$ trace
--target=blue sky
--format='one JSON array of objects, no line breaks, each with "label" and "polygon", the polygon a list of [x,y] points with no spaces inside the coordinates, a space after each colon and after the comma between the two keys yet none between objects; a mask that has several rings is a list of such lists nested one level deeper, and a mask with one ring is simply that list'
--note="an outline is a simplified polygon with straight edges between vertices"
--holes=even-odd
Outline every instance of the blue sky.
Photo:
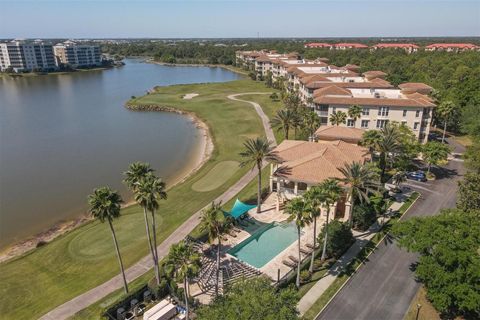
[{"label": "blue sky", "polygon": [[131,37],[256,37],[258,32],[261,37],[357,37],[380,36],[384,37],[407,36],[480,36],[480,0],[459,1],[451,0],[340,0],[333,1],[321,0],[299,1],[278,0],[256,1],[251,0],[235,1],[231,0],[203,1],[199,0],[155,1],[126,0],[122,1],[104,0],[66,0],[48,1],[0,0],[0,38],[20,37],[24,38]]}]

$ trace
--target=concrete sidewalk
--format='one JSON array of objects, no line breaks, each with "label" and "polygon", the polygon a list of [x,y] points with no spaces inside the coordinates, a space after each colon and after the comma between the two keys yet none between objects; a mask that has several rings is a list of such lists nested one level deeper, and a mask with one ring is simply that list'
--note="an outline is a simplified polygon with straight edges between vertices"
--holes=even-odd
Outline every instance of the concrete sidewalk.
[{"label": "concrete sidewalk", "polygon": [[[321,279],[301,298],[298,304],[298,308],[300,315],[304,315],[308,311],[335,280],[338,276],[356,257],[360,252],[377,233],[381,228],[382,225],[390,219],[390,217],[380,217],[367,231],[361,232],[353,231],[354,236],[356,239],[355,243],[349,248],[345,254],[340,257],[337,261]],[[388,209],[389,212],[394,212],[398,211],[404,202],[394,202]]]},{"label": "concrete sidewalk", "polygon": [[[106,282],[68,301],[52,310],[40,318],[42,320],[55,320],[66,319],[70,317],[118,289],[122,288],[123,284],[121,275],[118,275]],[[164,241],[157,247],[160,260],[168,254],[170,246],[182,240],[198,225],[200,217],[205,207],[195,213],[178,228]],[[257,170],[251,170],[221,195],[213,201],[226,203],[241,191],[251,181],[257,176]],[[130,282],[144,274],[153,267],[153,263],[149,254],[129,268],[125,270],[127,281]],[[267,117],[259,105],[253,102],[236,99],[235,97],[242,94],[228,96],[229,99],[245,102],[251,104],[255,109],[262,121],[266,135],[269,139],[274,136]],[[246,94],[262,94],[260,93],[243,93]],[[276,144],[274,137],[272,142]],[[266,162],[263,167],[268,165]]]}]

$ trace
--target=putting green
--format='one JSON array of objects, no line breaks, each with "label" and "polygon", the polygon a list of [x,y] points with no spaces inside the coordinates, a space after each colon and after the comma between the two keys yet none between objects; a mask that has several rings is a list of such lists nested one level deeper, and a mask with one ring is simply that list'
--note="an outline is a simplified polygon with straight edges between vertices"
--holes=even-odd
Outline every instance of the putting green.
[{"label": "putting green", "polygon": [[224,184],[239,168],[239,162],[235,161],[222,161],[217,164],[204,176],[199,180],[192,185],[192,190],[199,192],[206,192],[214,190]]}]

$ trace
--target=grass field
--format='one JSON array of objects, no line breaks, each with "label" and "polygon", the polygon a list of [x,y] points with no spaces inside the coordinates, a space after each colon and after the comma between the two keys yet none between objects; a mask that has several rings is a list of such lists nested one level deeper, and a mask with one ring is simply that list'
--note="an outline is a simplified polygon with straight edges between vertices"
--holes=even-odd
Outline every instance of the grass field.
[{"label": "grass field", "polygon": [[[107,226],[93,221],[64,235],[50,243],[23,256],[0,265],[0,293],[2,297],[0,301],[0,314],[7,319],[30,319],[38,317],[66,301],[106,281],[118,273],[118,267],[114,252],[110,233]],[[271,91],[262,84],[248,80],[240,80],[227,83],[184,85],[159,88],[157,93],[136,99],[137,104],[156,104],[173,107],[193,112],[210,127],[215,147],[212,157],[199,171],[184,182],[168,191],[168,200],[162,202],[158,214],[158,242],[162,241],[196,211],[206,205],[236,182],[250,168],[240,168],[234,172],[221,184],[209,191],[198,192],[192,189],[192,185],[202,180],[210,180],[209,174],[218,163],[239,160],[238,154],[246,137],[264,135],[263,127],[255,111],[248,104],[227,100],[226,95],[245,92],[262,92]],[[125,265],[130,266],[147,254],[148,249],[145,241],[143,220],[139,206],[131,206],[122,211],[123,217],[114,223]],[[182,100],[182,95],[193,92],[201,94],[191,100]],[[259,96],[251,98],[256,101]]]}]

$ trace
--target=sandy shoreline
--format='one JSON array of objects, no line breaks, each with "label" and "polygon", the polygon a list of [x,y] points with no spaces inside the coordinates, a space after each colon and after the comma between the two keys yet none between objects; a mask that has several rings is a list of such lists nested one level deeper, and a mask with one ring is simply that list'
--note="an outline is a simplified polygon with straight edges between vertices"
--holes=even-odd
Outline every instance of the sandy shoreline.
[{"label": "sandy shoreline", "polygon": [[[214,148],[213,141],[208,126],[201,120],[195,114],[169,107],[165,107],[152,105],[129,105],[127,102],[126,107],[131,110],[140,111],[153,111],[172,112],[188,116],[200,131],[203,137],[201,146],[197,152],[196,158],[189,167],[177,175],[169,184],[168,189],[182,183],[195,173],[209,160]],[[10,246],[4,249],[0,252],[0,263],[4,262],[24,254],[53,240],[58,237],[67,233],[93,220],[85,215],[83,215],[75,219],[67,221],[62,221],[54,225],[50,228],[31,237]],[[121,207],[127,207],[135,204],[135,201],[129,201]]]},{"label": "sandy shoreline", "polygon": [[164,62],[154,61],[153,58],[146,58],[145,57],[144,62],[167,66],[184,67],[210,67],[212,68],[219,67],[232,72],[239,74],[243,76],[247,76],[248,74],[249,73],[245,72],[232,68],[231,69],[228,65],[218,64],[190,64],[172,63],[168,63]]}]

